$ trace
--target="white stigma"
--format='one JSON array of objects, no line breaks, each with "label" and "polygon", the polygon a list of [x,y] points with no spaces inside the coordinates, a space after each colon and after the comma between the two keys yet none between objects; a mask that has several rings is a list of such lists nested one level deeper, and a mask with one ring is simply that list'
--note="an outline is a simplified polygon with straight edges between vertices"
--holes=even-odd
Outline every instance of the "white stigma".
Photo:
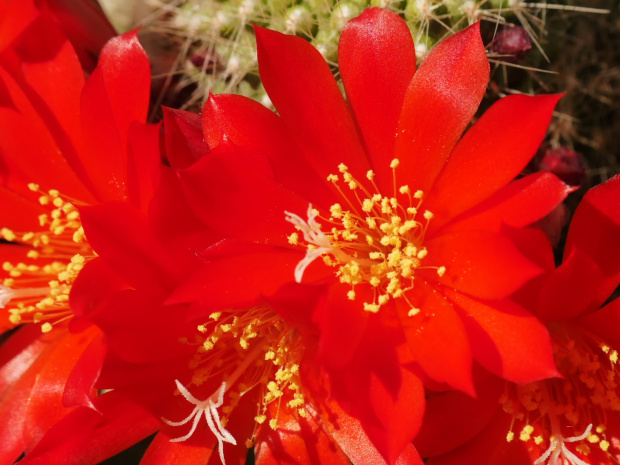
[{"label": "white stigma", "polygon": [[[551,442],[549,447],[541,457],[537,459],[534,463],[536,465],[542,464],[549,458],[547,465],[559,465],[567,463],[571,465],[590,465],[579,458],[566,447],[565,443],[582,441],[588,437],[594,425],[590,424],[582,435],[573,437],[565,438],[558,434]],[[561,455],[562,459],[562,462],[557,462]]]},{"label": "white stigma", "polygon": [[170,426],[181,426],[193,419],[192,426],[188,434],[179,438],[171,439],[171,442],[181,442],[190,438],[195,431],[203,412],[209,428],[218,440],[218,450],[222,463],[226,465],[223,448],[223,443],[226,442],[234,445],[238,444],[235,439],[222,425],[217,408],[223,404],[223,398],[227,387],[227,383],[223,382],[218,390],[215,391],[210,397],[203,401],[197,399],[181,384],[179,380],[175,380],[178,389],[186,400],[196,406],[193,410],[185,419],[175,422],[162,418],[163,421]]},{"label": "white stigma", "polygon": [[290,222],[301,231],[306,242],[314,246],[313,248],[309,247],[306,252],[306,256],[297,264],[294,274],[296,282],[300,283],[306,268],[317,258],[332,249],[332,245],[330,241],[320,228],[320,226],[315,219],[318,216],[318,212],[312,208],[312,204],[309,204],[307,212],[308,219],[307,222],[297,215],[291,212],[285,211],[286,221]]}]

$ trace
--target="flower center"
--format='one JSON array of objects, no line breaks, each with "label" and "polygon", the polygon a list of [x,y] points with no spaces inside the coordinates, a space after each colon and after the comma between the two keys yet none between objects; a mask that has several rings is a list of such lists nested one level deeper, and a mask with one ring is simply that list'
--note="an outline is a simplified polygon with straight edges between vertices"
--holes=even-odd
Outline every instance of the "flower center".
[{"label": "flower center", "polygon": [[[177,390],[195,407],[189,416],[179,422],[163,419],[170,426],[181,426],[194,419],[189,433],[172,441],[184,441],[193,435],[203,412],[210,429],[217,438],[220,457],[224,464],[223,442],[237,444],[236,440],[225,428],[231,415],[243,396],[258,388],[260,400],[255,418],[255,428],[251,438],[247,439],[245,443],[248,448],[253,446],[258,427],[266,421],[269,414],[268,405],[277,401],[277,412],[282,406],[302,417],[306,417],[305,402],[299,370],[299,362],[303,356],[304,348],[296,331],[288,326],[276,313],[263,307],[258,307],[245,311],[223,311],[212,313],[208,322],[198,327],[199,334],[192,343],[200,346],[188,366],[192,371],[191,385],[198,387],[208,382],[221,383],[213,393],[204,401],[197,400],[177,379]],[[276,415],[267,422],[272,429],[278,429],[278,419]]]},{"label": "flower center", "polygon": [[94,253],[85,238],[78,212],[73,203],[62,197],[58,191],[52,189],[47,193],[41,192],[36,184],[29,184],[29,189],[40,194],[39,201],[41,205],[50,208],[50,213],[39,215],[39,222],[42,227],[47,227],[49,231],[27,232],[15,232],[6,228],[0,229],[0,237],[12,243],[24,246],[25,256],[30,262],[12,263],[6,260],[1,266],[7,276],[0,285],[0,308],[7,308],[10,322],[15,325],[26,323],[41,324],[42,332],[49,332],[54,325],[71,318],[72,314],[69,308],[69,294],[72,284],[87,260],[93,257]]},{"label": "flower center", "polygon": [[620,412],[620,387],[616,379],[618,352],[603,342],[582,334],[573,334],[569,329],[554,333],[553,344],[555,362],[564,379],[549,379],[531,383],[508,385],[501,400],[504,410],[514,418],[507,439],[510,443],[515,437],[515,430],[520,431],[519,439],[531,445],[531,449],[546,450],[535,463],[540,464],[544,463],[555,464],[561,456],[564,464],[585,465],[590,463],[579,457],[587,457],[592,451],[592,447],[597,447],[607,455],[612,446],[605,434],[607,412]]},{"label": "flower center", "polygon": [[[340,163],[339,170],[343,177],[331,173],[327,178],[334,186],[343,200],[342,204],[337,202],[330,207],[330,218],[320,218],[332,226],[330,232],[324,232],[316,219],[320,213],[309,205],[307,222],[294,213],[286,212],[286,220],[290,222],[302,233],[304,244],[307,248],[306,256],[298,264],[295,270],[295,280],[300,283],[308,265],[321,255],[325,264],[335,268],[339,281],[352,287],[347,296],[352,300],[356,299],[355,285],[369,284],[373,290],[373,300],[363,304],[365,310],[375,313],[391,299],[400,298],[407,300],[406,292],[414,287],[415,269],[434,269],[440,277],[446,272],[446,267],[422,266],[423,259],[429,254],[424,244],[424,237],[433,214],[427,210],[420,213],[424,195],[420,190],[412,193],[408,185],[403,185],[397,188],[396,169],[399,165],[399,159],[393,159],[390,165],[393,173],[393,196],[382,195],[374,182],[375,173],[370,169],[365,176],[373,188],[369,189],[351,175],[346,165]],[[302,241],[296,231],[288,237],[290,244],[297,245]],[[420,312],[409,303],[411,307],[410,316]],[[346,191],[345,183],[351,193]]]}]

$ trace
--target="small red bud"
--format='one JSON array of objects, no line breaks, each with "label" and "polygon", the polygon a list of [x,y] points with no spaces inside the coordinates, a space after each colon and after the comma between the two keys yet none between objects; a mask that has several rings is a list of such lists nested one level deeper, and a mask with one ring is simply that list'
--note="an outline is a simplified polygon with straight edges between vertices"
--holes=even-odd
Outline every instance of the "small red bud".
[{"label": "small red bud", "polygon": [[508,61],[514,61],[524,56],[527,50],[532,49],[531,40],[527,32],[523,27],[517,26],[506,26],[498,32],[491,46],[493,52],[502,55],[508,55],[502,58]]},{"label": "small red bud", "polygon": [[551,171],[563,181],[568,184],[574,186],[578,186],[582,184],[586,173],[586,164],[582,155],[565,147],[558,147],[554,148],[547,148],[544,153],[539,163],[539,170],[544,171]]}]

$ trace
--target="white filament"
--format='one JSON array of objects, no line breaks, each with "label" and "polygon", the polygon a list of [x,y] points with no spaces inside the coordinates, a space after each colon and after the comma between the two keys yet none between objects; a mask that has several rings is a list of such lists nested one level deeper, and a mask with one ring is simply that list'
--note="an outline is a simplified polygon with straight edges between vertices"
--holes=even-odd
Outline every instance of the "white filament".
[{"label": "white filament", "polygon": [[296,282],[300,283],[306,269],[314,260],[332,249],[332,245],[328,238],[323,232],[315,219],[318,215],[318,211],[314,211],[310,203],[307,212],[308,220],[306,221],[297,215],[291,212],[285,211],[285,219],[294,225],[301,231],[306,242],[315,247],[308,247],[305,257],[297,264],[294,274]]}]

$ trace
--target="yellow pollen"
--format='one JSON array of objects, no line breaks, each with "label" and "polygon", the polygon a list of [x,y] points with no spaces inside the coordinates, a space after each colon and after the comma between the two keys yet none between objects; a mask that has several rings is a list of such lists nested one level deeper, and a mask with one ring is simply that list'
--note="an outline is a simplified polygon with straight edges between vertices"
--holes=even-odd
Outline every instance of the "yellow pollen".
[{"label": "yellow pollen", "polygon": [[408,315],[410,317],[412,317],[420,313],[420,309],[414,307],[409,310]]},{"label": "yellow pollen", "polygon": [[521,428],[520,439],[525,442],[532,441],[546,451],[533,463],[565,463],[573,465],[587,464],[574,453],[589,454],[593,445],[609,455],[609,461],[618,451],[608,451],[613,446],[606,436],[605,422],[610,414],[620,412],[620,385],[617,381],[616,364],[612,358],[615,350],[592,335],[587,334],[567,323],[550,326],[555,363],[563,377],[522,384],[507,384],[505,392],[500,401],[504,411],[512,417],[514,425]]},{"label": "yellow pollen", "polygon": [[507,442],[511,442],[515,439],[514,438],[515,435],[513,431],[509,431],[507,434],[506,438]]},{"label": "yellow pollen", "polygon": [[[393,194],[386,196],[377,191],[377,185],[364,186],[344,164],[337,165],[344,182],[357,191],[353,196],[347,195],[336,174],[327,176],[343,199],[329,208],[329,218],[322,218],[329,224],[324,231],[316,219],[320,213],[309,205],[306,221],[295,213],[286,212],[286,219],[300,232],[288,237],[291,244],[305,246],[307,250],[304,259],[300,261],[295,269],[295,280],[301,282],[305,270],[316,258],[321,257],[326,265],[332,267],[340,282],[352,286],[369,284],[374,291],[370,301],[362,302],[364,310],[375,313],[391,299],[406,297],[406,292],[413,289],[416,270],[433,269],[440,277],[446,273],[446,267],[424,266],[423,259],[430,253],[424,246],[424,235],[433,216],[427,209],[420,217],[418,212],[422,204],[423,192],[417,190],[413,196],[408,185],[397,187],[396,176],[399,160],[395,159],[389,164],[393,171]],[[374,172],[368,171],[365,176],[370,180],[374,179]],[[353,301],[355,293],[348,292],[347,297]]]},{"label": "yellow pollen", "polygon": [[50,332],[55,324],[73,318],[68,303],[71,286],[86,263],[94,254],[85,239],[78,212],[74,205],[56,190],[52,190],[47,194],[40,191],[38,185],[31,183],[27,187],[39,195],[38,200],[49,211],[38,216],[39,224],[49,231],[37,231],[15,232],[7,228],[0,229],[0,237],[23,246],[24,257],[29,263],[18,263],[4,262],[1,267],[9,276],[0,287],[0,307],[7,307],[9,323],[15,324],[34,323],[40,325],[42,332]]}]

